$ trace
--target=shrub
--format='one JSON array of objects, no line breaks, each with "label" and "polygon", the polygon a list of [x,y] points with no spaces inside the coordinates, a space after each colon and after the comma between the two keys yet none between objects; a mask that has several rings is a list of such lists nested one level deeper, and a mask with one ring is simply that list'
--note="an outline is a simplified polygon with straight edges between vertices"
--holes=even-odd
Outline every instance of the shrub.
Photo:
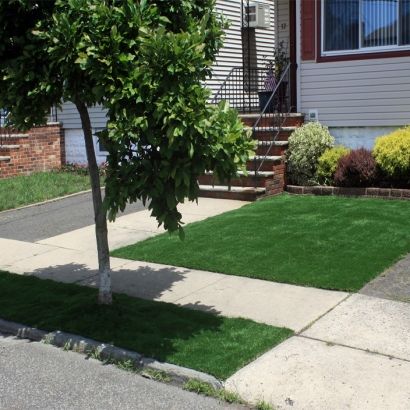
[{"label": "shrub", "polygon": [[292,133],[289,139],[289,148],[287,151],[287,170],[293,183],[300,185],[316,185],[315,173],[317,169],[319,157],[328,149],[332,148],[334,144],[334,139],[330,134],[327,127],[322,126],[319,122],[312,122],[302,126]]},{"label": "shrub", "polygon": [[410,126],[397,130],[385,136],[376,139],[373,155],[381,171],[397,183],[402,184],[408,184],[410,181]]},{"label": "shrub", "polygon": [[316,178],[319,183],[323,185],[331,185],[333,182],[334,175],[337,169],[337,163],[339,159],[343,156],[347,155],[350,151],[350,149],[342,145],[340,145],[325,151],[319,158],[318,161],[318,166],[316,174]]},{"label": "shrub", "polygon": [[[89,175],[89,168],[88,164],[84,164],[70,163],[67,162],[66,165],[59,166],[52,169],[53,174],[54,173],[58,173],[73,174],[82,175],[86,176]],[[105,177],[106,175],[107,169],[107,165],[104,161],[98,166],[100,178],[101,177]]]},{"label": "shrub", "polygon": [[334,183],[336,186],[355,187],[359,187],[372,186],[378,182],[379,178],[379,173],[377,165],[370,150],[363,148],[358,148],[360,149],[350,151],[350,153],[340,158],[337,163],[338,167],[334,176]]}]

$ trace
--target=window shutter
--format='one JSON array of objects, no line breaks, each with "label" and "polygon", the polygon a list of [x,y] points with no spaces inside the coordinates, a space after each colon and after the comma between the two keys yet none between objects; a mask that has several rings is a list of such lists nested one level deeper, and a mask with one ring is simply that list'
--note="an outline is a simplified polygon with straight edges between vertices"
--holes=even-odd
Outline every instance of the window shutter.
[{"label": "window shutter", "polygon": [[301,60],[315,60],[315,0],[301,0]]}]

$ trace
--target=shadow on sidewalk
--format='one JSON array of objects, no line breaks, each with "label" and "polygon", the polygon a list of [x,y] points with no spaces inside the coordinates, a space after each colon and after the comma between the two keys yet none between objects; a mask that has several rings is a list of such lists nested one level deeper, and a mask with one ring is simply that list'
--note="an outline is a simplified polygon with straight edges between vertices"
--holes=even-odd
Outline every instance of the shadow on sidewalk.
[{"label": "shadow on sidewalk", "polygon": [[[126,269],[126,267],[111,271],[112,291],[116,293],[123,293],[130,296],[148,300],[160,301],[178,304],[177,301],[203,287],[203,285],[196,283],[192,283],[187,277],[189,270],[185,270],[175,267],[164,267],[160,265],[157,267],[146,265],[133,269]],[[27,276],[35,276],[41,279],[50,279],[57,282],[70,283],[74,283],[83,286],[98,288],[99,276],[97,269],[90,269],[86,264],[74,263],[66,263],[68,264],[55,265],[45,268],[39,268],[25,274]],[[199,300],[183,306],[187,308],[215,314],[222,313],[214,307],[204,304]]]}]

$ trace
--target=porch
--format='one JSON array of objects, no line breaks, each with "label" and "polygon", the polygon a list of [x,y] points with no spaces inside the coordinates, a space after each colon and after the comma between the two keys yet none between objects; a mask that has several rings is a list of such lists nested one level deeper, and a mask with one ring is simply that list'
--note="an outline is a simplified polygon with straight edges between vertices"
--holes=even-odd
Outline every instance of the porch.
[{"label": "porch", "polygon": [[[278,194],[283,191],[286,181],[285,153],[288,146],[288,138],[293,131],[304,123],[305,114],[297,112],[296,71],[296,21],[295,1],[282,0],[274,3],[279,11],[275,10],[275,37],[272,45],[273,59],[269,60],[270,55],[263,58],[263,64],[254,65],[261,62],[257,53],[258,45],[254,43],[255,35],[249,23],[251,19],[249,15],[250,3],[242,0],[241,5],[243,11],[241,32],[242,50],[242,66],[232,67],[210,102],[216,104],[226,100],[232,108],[236,108],[247,130],[251,130],[252,138],[258,142],[255,156],[251,157],[247,163],[247,175],[240,171],[239,177],[231,182],[231,187],[220,184],[211,171],[198,178],[202,197],[227,198],[252,201],[262,197]],[[278,47],[286,41],[286,48],[278,53]],[[283,30],[278,29],[279,21]],[[284,17],[280,18],[281,11]]]}]

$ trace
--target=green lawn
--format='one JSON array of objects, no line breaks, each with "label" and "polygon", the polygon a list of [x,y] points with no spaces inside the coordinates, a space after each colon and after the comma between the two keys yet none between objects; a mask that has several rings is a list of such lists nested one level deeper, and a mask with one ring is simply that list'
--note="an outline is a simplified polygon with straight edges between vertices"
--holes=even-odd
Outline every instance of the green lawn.
[{"label": "green lawn", "polygon": [[72,284],[66,284],[0,271],[0,318],[17,322],[48,331],[58,330],[79,335],[132,350],[157,359],[212,374],[221,379],[225,379],[245,365],[290,336],[294,332],[285,328],[278,328],[239,318],[229,318],[199,311],[186,309],[167,303],[149,301],[128,296],[124,294],[114,294],[114,303],[110,306],[96,305],[97,290]]},{"label": "green lawn", "polygon": [[293,196],[285,194],[246,205],[240,209],[188,225],[185,229],[186,237],[182,243],[176,235],[165,234],[113,251],[112,256],[160,263],[298,285],[347,291],[356,291],[369,281],[410,251],[410,203],[406,201],[314,196]]},{"label": "green lawn", "polygon": [[42,172],[26,176],[19,176],[12,178],[4,179],[0,179],[0,190],[3,194],[0,197],[0,211],[11,209],[30,204],[90,189],[90,180],[89,176],[74,174],[70,174],[46,172]]}]

